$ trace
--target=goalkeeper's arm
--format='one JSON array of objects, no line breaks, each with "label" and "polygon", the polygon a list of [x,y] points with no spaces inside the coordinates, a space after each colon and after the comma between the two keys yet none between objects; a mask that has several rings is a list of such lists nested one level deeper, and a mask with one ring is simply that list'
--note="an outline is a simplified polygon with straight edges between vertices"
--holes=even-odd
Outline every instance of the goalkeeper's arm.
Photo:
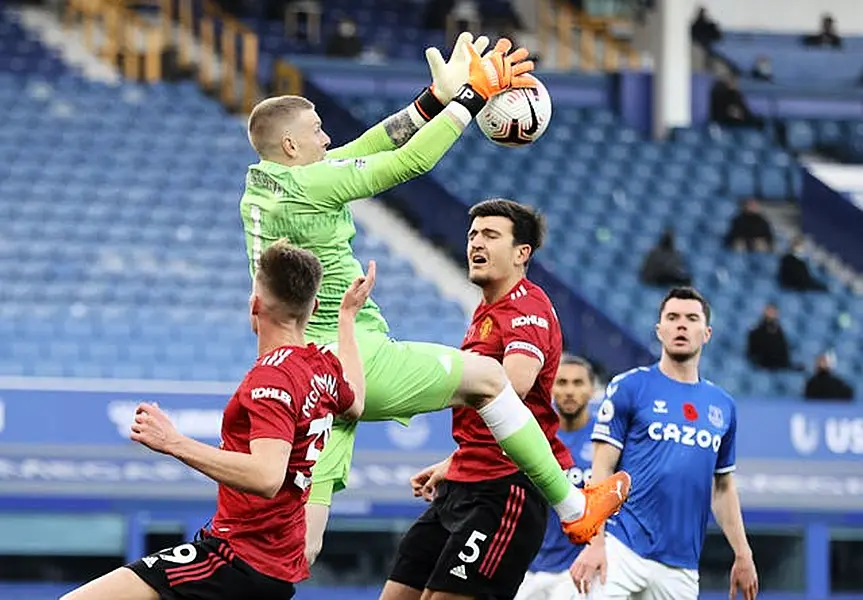
[{"label": "goalkeeper's arm", "polygon": [[327,153],[327,158],[332,159],[359,158],[402,147],[421,128],[443,110],[445,105],[437,98],[430,87],[424,89],[410,105],[373,126],[355,140],[332,150]]},{"label": "goalkeeper's arm", "polygon": [[536,82],[526,74],[533,69],[533,62],[525,60],[529,54],[523,47],[507,55],[512,45],[508,39],[501,38],[491,53],[481,58],[472,45],[465,45],[471,61],[468,82],[459,89],[445,109],[418,132],[401,148],[356,159],[328,160],[292,169],[293,180],[298,187],[293,197],[300,196],[321,207],[337,207],[351,201],[375,195],[430,171],[455,142],[470,122],[493,96],[513,86],[530,87]]},{"label": "goalkeeper's arm", "polygon": [[362,157],[402,147],[417,131],[441,112],[468,80],[471,56],[467,46],[471,45],[476,55],[482,54],[490,42],[486,36],[479,36],[475,41],[469,32],[463,32],[458,36],[449,60],[445,62],[439,50],[433,47],[426,50],[426,57],[432,77],[432,85],[424,89],[409,106],[385,119],[365,132],[362,136],[352,142],[328,152],[327,157],[338,159]]},{"label": "goalkeeper's arm", "polygon": [[397,185],[429,172],[452,146],[485,103],[483,98],[465,86],[461,97],[456,98],[403,146],[394,150],[381,152],[354,159],[328,160],[292,169],[293,179],[300,188],[298,192],[309,201],[320,206],[338,207],[348,202],[377,195]]}]

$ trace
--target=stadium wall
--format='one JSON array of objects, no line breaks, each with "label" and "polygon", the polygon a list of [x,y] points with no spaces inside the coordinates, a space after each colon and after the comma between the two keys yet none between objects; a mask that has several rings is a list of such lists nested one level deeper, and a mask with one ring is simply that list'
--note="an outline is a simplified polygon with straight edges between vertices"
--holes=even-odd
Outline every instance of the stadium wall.
[{"label": "stadium wall", "polygon": [[[184,433],[213,444],[218,444],[221,414],[227,393],[199,392],[187,387],[185,393],[166,393],[180,388],[167,382],[162,390],[80,385],[67,391],[56,385],[52,389],[0,380],[0,529],[0,555],[21,553],[55,555],[62,553],[113,551],[130,560],[144,554],[146,533],[169,524],[188,538],[213,514],[215,485],[179,463],[130,443],[126,435],[136,404],[142,401],[158,401]],[[831,544],[850,531],[863,541],[863,417],[856,407],[789,400],[746,398],[738,402],[738,483],[748,527],[756,549],[756,559],[764,564],[766,589],[785,589],[781,595],[764,594],[764,598],[826,599],[831,595]],[[368,423],[360,427],[349,489],[340,494],[333,506],[335,519],[353,519],[358,529],[377,527],[373,523],[409,522],[419,514],[424,504],[412,497],[406,481],[418,469],[452,452],[449,411],[416,417],[407,428],[395,423]],[[352,589],[311,587],[298,598],[376,598],[377,588]],[[0,598],[48,598],[58,588],[35,586],[0,587]],[[727,568],[726,543],[715,539],[710,554],[722,573]],[[723,580],[703,575],[702,580],[708,591],[723,587]],[[779,543],[798,548],[786,557],[773,558]],[[718,599],[722,594],[709,592],[701,597]],[[844,595],[845,599],[863,600],[863,596]]]}]

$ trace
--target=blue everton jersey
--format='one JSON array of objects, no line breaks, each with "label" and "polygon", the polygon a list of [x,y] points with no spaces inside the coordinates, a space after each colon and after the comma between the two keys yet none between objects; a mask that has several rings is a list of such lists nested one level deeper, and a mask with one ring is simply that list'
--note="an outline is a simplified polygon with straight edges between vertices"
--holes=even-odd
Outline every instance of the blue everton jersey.
[{"label": "blue everton jersey", "polygon": [[608,521],[607,531],[639,555],[673,567],[697,569],[711,507],[712,482],[714,475],[733,471],[735,467],[736,410],[733,399],[720,388],[705,380],[692,384],[675,381],[664,375],[655,364],[650,368],[642,367],[617,376],[610,382],[598,411],[592,435],[594,441],[608,443],[622,450],[618,469],[627,471],[632,477],[631,493],[619,514]]},{"label": "blue everton jersey", "polygon": [[[563,532],[559,518],[555,511],[551,509],[546,530],[541,548],[529,568],[530,572],[547,572],[556,573],[567,571],[583,547],[573,545]],[[575,431],[568,431],[558,430],[557,436],[569,450],[576,465],[567,471],[573,484],[580,488],[589,480],[593,451],[593,444],[590,438],[594,422],[592,417],[583,428]]]}]

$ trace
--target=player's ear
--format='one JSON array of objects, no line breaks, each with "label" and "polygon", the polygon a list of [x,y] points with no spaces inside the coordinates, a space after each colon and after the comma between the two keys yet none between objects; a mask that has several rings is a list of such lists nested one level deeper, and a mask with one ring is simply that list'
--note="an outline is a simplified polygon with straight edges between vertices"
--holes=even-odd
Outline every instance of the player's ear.
[{"label": "player's ear", "polygon": [[532,251],[531,245],[523,244],[518,247],[517,254],[517,258],[519,266],[526,266],[531,256]]},{"label": "player's ear", "polygon": [[261,300],[258,295],[253,293],[250,299],[250,314],[256,317],[259,315],[261,306]]},{"label": "player's ear", "polygon": [[288,157],[293,158],[297,155],[297,149],[295,144],[293,140],[287,136],[282,137],[282,150]]},{"label": "player's ear", "polygon": [[312,312],[312,314],[314,314],[318,311],[320,304],[319,299],[315,296]]},{"label": "player's ear", "polygon": [[662,341],[660,333],[660,326],[658,322],[654,327],[655,327],[655,334],[658,341],[662,342]]},{"label": "player's ear", "polygon": [[703,343],[706,344],[709,342],[712,336],[712,327],[708,325],[705,329]]}]

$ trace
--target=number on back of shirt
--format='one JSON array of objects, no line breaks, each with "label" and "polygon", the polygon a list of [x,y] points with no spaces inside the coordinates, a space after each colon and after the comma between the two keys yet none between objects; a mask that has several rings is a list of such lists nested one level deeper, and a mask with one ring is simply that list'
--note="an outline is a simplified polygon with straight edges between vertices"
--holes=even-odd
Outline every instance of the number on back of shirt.
[{"label": "number on back of shirt", "polygon": [[[329,413],[325,416],[311,421],[306,436],[312,438],[305,456],[305,460],[314,466],[330,437],[333,424],[333,414]],[[311,483],[311,478],[303,473],[297,472],[293,482],[300,488],[304,490],[308,488]]]}]

